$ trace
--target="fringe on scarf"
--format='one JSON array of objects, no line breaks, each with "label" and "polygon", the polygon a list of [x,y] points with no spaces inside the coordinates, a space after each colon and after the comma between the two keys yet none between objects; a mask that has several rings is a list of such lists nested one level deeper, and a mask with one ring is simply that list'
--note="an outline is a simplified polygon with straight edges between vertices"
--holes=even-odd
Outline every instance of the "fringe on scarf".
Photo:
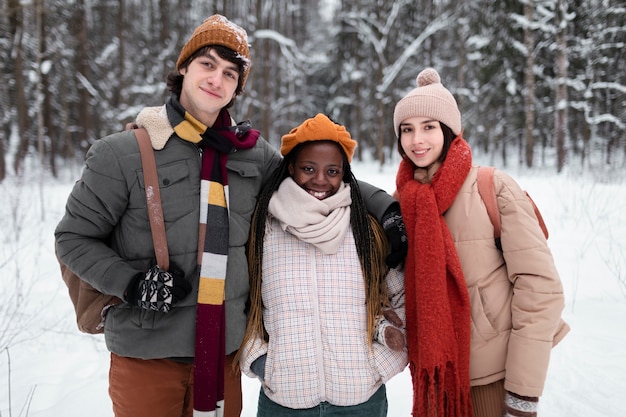
[{"label": "fringe on scarf", "polygon": [[458,371],[452,362],[448,361],[445,365],[445,370],[438,367],[431,369],[417,369],[413,361],[410,365],[415,398],[413,404],[412,416],[416,417],[450,417],[465,416],[472,417],[472,409],[469,391],[465,391],[461,389],[462,385],[458,379]]}]

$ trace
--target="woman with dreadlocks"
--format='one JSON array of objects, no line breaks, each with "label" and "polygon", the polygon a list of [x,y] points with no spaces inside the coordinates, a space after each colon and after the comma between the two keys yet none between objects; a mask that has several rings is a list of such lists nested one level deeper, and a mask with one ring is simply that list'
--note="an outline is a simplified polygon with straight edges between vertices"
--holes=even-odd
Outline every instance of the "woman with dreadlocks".
[{"label": "woman with dreadlocks", "polygon": [[304,122],[282,138],[281,150],[284,160],[260,195],[252,222],[248,253],[251,285],[251,304],[248,325],[239,354],[243,373],[261,380],[262,384],[258,405],[258,417],[344,415],[387,416],[386,382],[405,368],[407,361],[403,331],[383,317],[383,309],[394,308],[400,321],[404,319],[404,281],[402,272],[385,266],[386,241],[380,225],[368,215],[350,166],[356,143],[345,128],[333,122],[325,115],[320,114]]}]

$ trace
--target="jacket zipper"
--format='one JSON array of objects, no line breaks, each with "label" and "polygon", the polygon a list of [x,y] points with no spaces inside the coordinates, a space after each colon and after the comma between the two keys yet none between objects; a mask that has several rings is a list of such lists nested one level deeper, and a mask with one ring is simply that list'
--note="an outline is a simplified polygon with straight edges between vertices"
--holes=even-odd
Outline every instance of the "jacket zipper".
[{"label": "jacket zipper", "polygon": [[313,307],[315,346],[319,379],[320,393],[320,402],[326,401],[326,393],[325,380],[323,347],[321,331],[321,323],[319,307],[318,280],[318,276],[316,266],[316,249],[312,244],[309,249],[311,262],[311,275],[312,279],[311,286],[311,304]]}]

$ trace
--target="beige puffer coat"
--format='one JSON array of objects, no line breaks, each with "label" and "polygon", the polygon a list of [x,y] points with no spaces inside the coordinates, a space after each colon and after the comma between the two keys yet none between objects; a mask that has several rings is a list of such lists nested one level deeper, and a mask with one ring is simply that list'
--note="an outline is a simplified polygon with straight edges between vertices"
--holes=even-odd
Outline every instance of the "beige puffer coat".
[{"label": "beige puffer coat", "polygon": [[494,176],[494,183],[501,215],[502,232],[501,237],[503,251],[496,249],[493,233],[493,228],[477,188],[477,167],[473,167],[465,181],[456,199],[444,216],[455,243],[469,291],[472,325],[471,336],[470,375],[472,385],[483,385],[505,378],[505,389],[526,396],[540,396],[542,393],[552,347],[564,337],[570,328],[561,320],[564,301],[562,285],[550,250],[535,217],[532,207],[522,189],[510,176],[496,169]]}]

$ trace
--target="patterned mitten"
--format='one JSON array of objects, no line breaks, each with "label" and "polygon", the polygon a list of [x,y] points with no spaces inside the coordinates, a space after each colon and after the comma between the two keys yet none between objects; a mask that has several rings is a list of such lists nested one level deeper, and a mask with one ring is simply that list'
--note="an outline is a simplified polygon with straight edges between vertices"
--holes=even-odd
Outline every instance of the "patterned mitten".
[{"label": "patterned mitten", "polygon": [[529,397],[523,396],[507,391],[505,397],[505,413],[504,417],[537,417],[538,397]]},{"label": "patterned mitten", "polygon": [[127,302],[134,304],[144,309],[157,311],[165,313],[169,312],[173,304],[182,299],[191,291],[191,286],[189,282],[184,279],[184,273],[174,265],[171,266],[169,271],[163,271],[158,265],[154,265],[145,273],[136,274],[127,288]]}]

